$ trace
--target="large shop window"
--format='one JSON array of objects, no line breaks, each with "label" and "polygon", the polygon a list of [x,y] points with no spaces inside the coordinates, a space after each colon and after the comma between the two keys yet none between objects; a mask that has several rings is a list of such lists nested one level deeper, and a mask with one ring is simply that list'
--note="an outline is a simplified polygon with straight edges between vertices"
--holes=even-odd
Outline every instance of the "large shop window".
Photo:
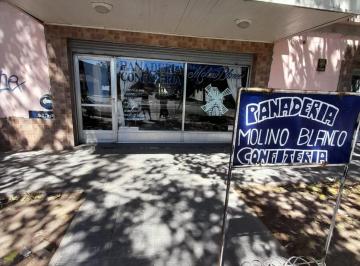
[{"label": "large shop window", "polygon": [[119,121],[119,128],[124,128],[128,127],[143,130],[181,130],[182,124],[183,101],[184,79],[184,63],[166,61],[148,60],[119,58],[116,63],[118,97],[117,106]]},{"label": "large shop window", "polygon": [[[247,86],[249,71],[249,66],[231,66],[188,63],[172,61],[129,58],[116,58],[117,99],[117,113],[119,130],[128,130],[193,131],[218,131],[225,132],[232,131],[234,122],[236,96],[239,88]],[[102,101],[108,101],[108,97],[104,97]],[[103,74],[102,78],[107,80],[107,76]],[[101,91],[102,96],[107,92]],[[93,92],[87,92],[91,96]],[[97,100],[91,98],[92,102]]]},{"label": "large shop window", "polygon": [[186,105],[185,110],[185,130],[192,131],[232,131],[234,122],[236,100],[238,89],[247,86],[248,67],[195,64],[188,64],[187,67]]}]

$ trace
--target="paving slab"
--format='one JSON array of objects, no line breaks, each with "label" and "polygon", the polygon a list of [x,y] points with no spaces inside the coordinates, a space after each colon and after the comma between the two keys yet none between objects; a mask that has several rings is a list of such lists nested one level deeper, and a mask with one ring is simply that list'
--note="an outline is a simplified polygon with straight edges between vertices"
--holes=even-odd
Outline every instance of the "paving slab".
[{"label": "paving slab", "polygon": [[[243,201],[239,200],[236,196],[236,193],[232,192],[229,197],[229,201],[226,238],[224,252],[224,266],[246,266],[265,265],[282,266],[288,256],[285,250],[268,229],[257,217],[250,213]],[[265,263],[267,260],[268,264]]]},{"label": "paving slab", "polygon": [[[80,189],[86,192],[86,201],[79,210],[50,265],[206,265],[217,265],[220,246],[221,221],[223,213],[226,171],[229,158],[230,145],[184,144],[139,145],[131,144],[107,144],[103,145],[85,145],[70,151],[51,153],[43,151],[19,153],[0,153],[0,193],[10,193],[29,192],[39,190],[73,190]],[[245,206],[232,193],[230,199],[229,232],[227,237],[226,256],[226,265],[239,265],[242,261],[255,257],[268,258],[283,255],[281,248],[259,221],[248,213]],[[248,169],[236,176],[234,182],[296,182],[309,181],[313,177],[313,181],[323,180],[328,177],[337,175],[333,168],[299,170],[282,168],[278,170],[262,169],[258,170]],[[359,162],[357,157],[349,176],[358,177]]]}]

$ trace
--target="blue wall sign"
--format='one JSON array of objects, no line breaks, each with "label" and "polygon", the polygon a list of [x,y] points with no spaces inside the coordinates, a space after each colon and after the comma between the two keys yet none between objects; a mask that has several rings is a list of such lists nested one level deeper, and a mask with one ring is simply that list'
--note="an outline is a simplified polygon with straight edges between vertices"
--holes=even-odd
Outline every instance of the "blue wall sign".
[{"label": "blue wall sign", "polygon": [[249,165],[276,165],[299,164],[344,164],[349,163],[351,152],[353,135],[356,130],[356,124],[360,107],[360,96],[318,93],[272,92],[249,90],[242,90],[240,96],[238,107],[237,125],[234,130],[234,142],[233,167]]},{"label": "blue wall sign", "polygon": [[52,110],[53,108],[52,102],[52,98],[50,94],[47,94],[43,95],[40,99],[40,105],[44,108],[48,110]]},{"label": "blue wall sign", "polygon": [[38,119],[54,119],[54,115],[53,111],[29,111],[29,118]]}]

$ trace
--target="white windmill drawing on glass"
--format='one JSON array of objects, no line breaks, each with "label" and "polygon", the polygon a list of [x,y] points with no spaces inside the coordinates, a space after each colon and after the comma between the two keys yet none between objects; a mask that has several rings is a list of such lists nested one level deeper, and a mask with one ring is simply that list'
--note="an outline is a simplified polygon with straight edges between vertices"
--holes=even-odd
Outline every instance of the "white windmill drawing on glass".
[{"label": "white windmill drawing on glass", "polygon": [[228,108],[223,104],[224,98],[225,96],[233,94],[232,93],[232,91],[228,88],[221,92],[219,90],[217,87],[213,87],[210,83],[205,89],[206,94],[205,97],[206,104],[202,106],[201,105],[202,110],[208,114],[208,116],[221,116],[225,114],[228,110]]}]

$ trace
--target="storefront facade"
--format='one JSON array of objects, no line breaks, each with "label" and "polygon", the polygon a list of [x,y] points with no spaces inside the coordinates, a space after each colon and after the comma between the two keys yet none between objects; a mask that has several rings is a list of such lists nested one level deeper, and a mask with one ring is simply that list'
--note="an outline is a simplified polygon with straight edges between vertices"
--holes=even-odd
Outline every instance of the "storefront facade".
[{"label": "storefront facade", "polygon": [[123,45],[87,42],[72,40],[69,45],[73,55],[75,91],[76,99],[77,127],[81,143],[102,142],[226,142],[230,141],[234,120],[236,96],[239,88],[248,86],[253,58],[252,54],[230,53],[141,46],[135,45]]},{"label": "storefront facade", "polygon": [[[244,87],[270,87],[286,89],[308,89],[315,84],[324,73],[315,73],[312,84],[306,79],[303,83],[296,82],[299,68],[284,62],[286,54],[290,58],[301,58],[306,56],[301,44],[291,50],[292,40],[287,47],[280,45],[287,37],[324,23],[346,18],[342,10],[323,11],[280,4],[260,3],[269,1],[231,1],[217,5],[203,2],[188,6],[187,1],[179,1],[179,6],[170,6],[158,1],[149,6],[138,3],[137,9],[124,9],[125,3],[132,5],[132,1],[124,1],[123,5],[113,1],[107,14],[98,13],[89,3],[65,1],[72,4],[73,10],[68,9],[61,1],[51,2],[45,11],[39,2],[25,2],[13,0],[8,3],[0,3],[0,49],[2,56],[0,62],[0,150],[45,149],[59,150],[85,143],[131,143],[135,142],[192,143],[230,142],[235,110],[235,102],[238,89]],[[318,58],[314,58],[304,65],[304,76],[314,73],[313,64]],[[336,68],[329,76],[339,75],[340,69]],[[280,47],[273,55],[274,42]],[[334,64],[341,64],[341,56]],[[292,24],[294,14],[298,19]],[[121,13],[123,20],[116,17]],[[285,80],[279,79],[283,75]]]},{"label": "storefront facade", "polygon": [[59,26],[45,26],[45,33],[50,64],[50,80],[52,88],[61,88],[61,90],[53,90],[54,122],[67,129],[68,144],[75,145],[80,143],[109,142],[230,142],[234,116],[236,95],[239,88],[250,86],[264,87],[268,83],[273,44],[185,37]]}]

